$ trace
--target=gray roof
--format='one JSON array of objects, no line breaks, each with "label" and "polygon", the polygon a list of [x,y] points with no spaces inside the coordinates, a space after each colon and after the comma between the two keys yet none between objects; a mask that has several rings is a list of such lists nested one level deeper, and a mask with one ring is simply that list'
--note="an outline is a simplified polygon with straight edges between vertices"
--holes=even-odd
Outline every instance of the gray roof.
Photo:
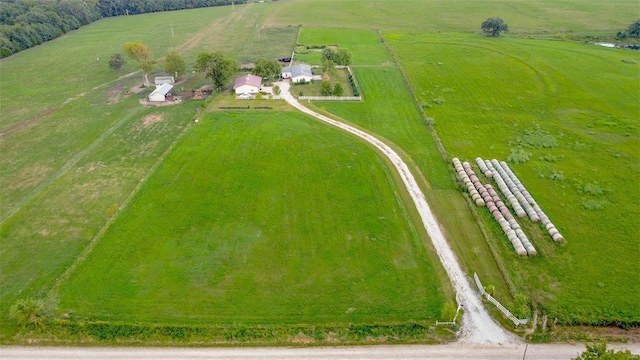
[{"label": "gray roof", "polygon": [[291,77],[306,76],[311,77],[312,73],[311,66],[307,64],[299,64],[292,66],[283,68],[283,72],[291,72]]},{"label": "gray roof", "polygon": [[173,87],[174,86],[168,83],[165,83],[155,89],[152,93],[159,93],[166,96],[171,90]]}]

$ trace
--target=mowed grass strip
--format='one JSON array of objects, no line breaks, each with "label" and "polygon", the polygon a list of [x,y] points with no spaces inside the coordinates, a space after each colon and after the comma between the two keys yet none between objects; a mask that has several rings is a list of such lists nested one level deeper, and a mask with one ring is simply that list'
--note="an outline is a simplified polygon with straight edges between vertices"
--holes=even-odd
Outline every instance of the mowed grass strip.
[{"label": "mowed grass strip", "polygon": [[514,148],[530,154],[530,160],[520,164],[512,164],[512,168],[567,240],[565,245],[554,245],[538,226],[529,228],[541,255],[535,258],[517,258],[507,242],[498,233],[496,246],[502,248],[501,257],[519,289],[531,295],[533,303],[566,323],[637,323],[640,319],[640,307],[637,301],[640,273],[636,265],[639,256],[637,220],[640,216],[638,177],[640,166],[637,149],[640,143],[638,63],[640,57],[637,52],[601,48],[591,45],[515,39],[488,39],[471,35],[393,33],[385,37],[398,56],[428,114],[435,119],[435,127],[449,154],[472,161],[477,156],[506,160]]},{"label": "mowed grass strip", "polygon": [[217,112],[205,116],[200,124],[193,127],[108,232],[86,261],[60,290],[60,309],[76,319],[194,324],[273,323],[321,323],[376,322],[437,319],[444,303],[441,281],[397,194],[389,171],[377,154],[362,142],[299,114],[287,112]]}]

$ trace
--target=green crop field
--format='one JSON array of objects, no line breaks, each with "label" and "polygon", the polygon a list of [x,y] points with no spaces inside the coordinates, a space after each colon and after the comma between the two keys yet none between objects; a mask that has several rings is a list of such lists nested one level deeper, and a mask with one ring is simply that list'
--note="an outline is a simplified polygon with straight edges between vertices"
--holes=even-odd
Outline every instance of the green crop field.
[{"label": "green crop field", "polygon": [[[110,71],[106,61],[129,41],[147,43],[157,61],[175,49],[186,59],[189,76],[198,52],[221,50],[242,64],[260,57],[286,57],[299,45],[335,45],[351,51],[353,68],[364,102],[311,102],[306,105],[373,133],[394,148],[410,165],[467,275],[477,271],[484,283],[495,286],[495,297],[512,309],[518,294],[530,300],[531,309],[558,318],[561,324],[637,326],[640,321],[640,274],[637,268],[640,210],[639,53],[574,42],[594,37],[610,38],[637,18],[637,1],[564,1],[538,0],[482,1],[282,0],[270,2],[104,19],[0,61],[0,343],[25,343],[36,340],[70,343],[101,340],[136,343],[299,343],[428,342],[448,340],[453,335],[429,329],[435,320],[448,316],[454,295],[406,192],[398,187],[398,176],[377,153],[359,140],[291,111],[287,104],[264,99],[252,103],[272,110],[227,111],[219,107],[248,105],[226,94],[169,107],[145,107],[138,101],[152,90],[129,93],[143,79],[132,60],[120,72]],[[473,207],[455,182],[448,160],[454,156],[470,161],[477,156],[507,160],[511,154],[512,167],[564,236],[567,243],[556,246],[538,225],[523,224],[541,254],[533,258],[517,257],[486,209]],[[18,327],[8,316],[10,306],[25,298],[44,299],[48,326],[35,331]],[[497,39],[481,36],[478,25],[489,16],[502,16],[512,31]],[[188,91],[209,81],[196,74],[181,85]],[[318,63],[319,51],[298,56],[298,60]]]},{"label": "green crop field", "polygon": [[444,302],[440,281],[423,244],[408,219],[407,211],[392,190],[391,178],[385,165],[371,149],[346,135],[294,113],[225,113],[207,115],[198,126],[193,126],[167,159],[101,240],[89,257],[60,289],[60,308],[78,318],[195,324],[272,323],[330,323],[407,321],[438,318]]}]

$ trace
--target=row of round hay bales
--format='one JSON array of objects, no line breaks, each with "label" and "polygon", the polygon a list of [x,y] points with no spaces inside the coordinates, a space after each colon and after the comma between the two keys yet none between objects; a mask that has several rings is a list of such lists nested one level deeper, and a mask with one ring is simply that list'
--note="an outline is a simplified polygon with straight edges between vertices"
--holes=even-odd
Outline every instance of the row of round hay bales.
[{"label": "row of round hay bales", "polygon": [[498,173],[502,178],[509,191],[513,194],[514,199],[523,210],[532,222],[540,222],[540,218],[531,205],[525,198],[522,194],[518,187],[513,181],[509,175],[503,168],[501,164],[494,158],[491,162],[493,166]]},{"label": "row of round hay bales", "polygon": [[489,169],[483,159],[479,157],[478,156],[475,160],[476,163],[481,172],[488,178],[492,178],[493,177],[493,173]]},{"label": "row of round hay bales", "polygon": [[523,199],[522,200],[529,204],[533,212],[537,215],[538,221],[540,221],[555,242],[561,242],[565,240],[553,223],[551,223],[548,217],[535,201],[518,178],[513,172],[510,168],[507,163],[503,161],[504,162],[500,162],[501,167],[518,189],[522,195]]},{"label": "row of round hay bales", "polygon": [[477,206],[484,206],[485,202],[483,201],[482,197],[476,188],[476,183],[481,185],[477,177],[467,162],[466,161],[463,165],[458,158],[453,158],[452,161],[457,174],[460,181],[464,183],[467,189],[473,200]]},{"label": "row of round hay bales", "polygon": [[506,183],[504,179],[505,174],[502,172],[501,174],[501,169],[497,169],[493,163],[489,160],[485,160],[485,163],[493,175],[493,178],[500,190],[504,195],[511,205],[516,214],[520,219],[528,215],[523,209],[519,202]]},{"label": "row of round hay bales", "polygon": [[527,255],[529,252],[524,245],[517,232],[521,230],[519,225],[490,184],[486,184],[484,187],[486,191],[484,194],[484,199],[487,206],[493,217],[498,223],[505,234],[511,243],[518,255],[523,256]]}]

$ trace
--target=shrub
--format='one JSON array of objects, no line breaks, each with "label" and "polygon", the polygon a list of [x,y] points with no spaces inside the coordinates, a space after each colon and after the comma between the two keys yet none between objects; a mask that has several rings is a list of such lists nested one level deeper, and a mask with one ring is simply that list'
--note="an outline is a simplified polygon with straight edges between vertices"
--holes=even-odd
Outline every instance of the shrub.
[{"label": "shrub", "polygon": [[524,149],[511,149],[511,151],[507,159],[508,162],[516,164],[523,163],[529,160],[530,160],[531,154],[523,150]]},{"label": "shrub", "polygon": [[41,299],[26,298],[17,301],[9,310],[9,317],[14,320],[19,326],[28,327],[38,327],[44,325],[45,320],[44,309],[44,303]]}]

